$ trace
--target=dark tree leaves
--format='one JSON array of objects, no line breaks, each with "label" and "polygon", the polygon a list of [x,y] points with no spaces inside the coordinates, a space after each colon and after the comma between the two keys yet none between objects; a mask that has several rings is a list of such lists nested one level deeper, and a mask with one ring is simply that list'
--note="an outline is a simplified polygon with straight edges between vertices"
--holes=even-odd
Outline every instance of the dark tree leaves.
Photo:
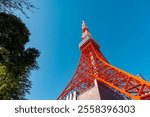
[{"label": "dark tree leaves", "polygon": [[18,18],[16,16],[4,13],[0,13],[0,99],[24,99],[26,93],[29,93],[29,91],[31,87],[31,82],[29,78],[30,72],[31,70],[38,69],[38,65],[36,60],[39,56],[39,52],[37,49],[33,48],[25,48],[26,43],[29,42],[29,37],[30,33],[28,29],[26,27],[24,23]]}]

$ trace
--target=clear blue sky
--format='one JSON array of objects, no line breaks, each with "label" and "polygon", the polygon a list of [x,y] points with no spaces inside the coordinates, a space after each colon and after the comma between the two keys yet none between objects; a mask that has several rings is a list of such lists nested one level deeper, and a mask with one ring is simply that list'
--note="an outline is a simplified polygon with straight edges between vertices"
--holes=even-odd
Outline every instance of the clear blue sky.
[{"label": "clear blue sky", "polygon": [[41,52],[41,56],[37,59],[40,67],[39,71],[32,71],[30,78],[31,78],[33,85],[31,91],[31,95],[27,95],[27,99],[56,99],[68,83],[72,77],[74,73],[78,63],[80,55],[80,51],[78,45],[81,40],[81,23],[82,19],[84,19],[91,33],[94,38],[101,46],[101,50],[104,55],[111,64],[130,73],[135,75],[140,73],[144,76],[146,80],[150,81],[150,0],[32,0],[35,5],[40,9],[36,10],[34,9],[35,13],[29,13],[30,19],[26,19],[24,16],[20,16],[26,24],[29,29],[31,33],[30,42],[27,46],[34,47],[38,48]]}]

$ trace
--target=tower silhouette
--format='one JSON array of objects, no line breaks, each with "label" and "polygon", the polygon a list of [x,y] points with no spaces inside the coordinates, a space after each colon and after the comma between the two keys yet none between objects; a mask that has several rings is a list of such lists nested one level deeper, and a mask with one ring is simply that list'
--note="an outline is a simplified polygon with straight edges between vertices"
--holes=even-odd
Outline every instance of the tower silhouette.
[{"label": "tower silhouette", "polygon": [[70,82],[59,96],[57,99],[60,100],[71,100],[98,99],[104,100],[119,99],[126,99],[145,100],[149,100],[150,98],[150,83],[143,79],[141,78],[143,77],[133,75],[118,68],[110,64],[107,60],[103,55],[99,49],[101,47],[94,40],[91,35],[84,21],[82,21],[82,40],[79,45],[79,47],[81,51],[81,55],[79,63],[77,68]]}]

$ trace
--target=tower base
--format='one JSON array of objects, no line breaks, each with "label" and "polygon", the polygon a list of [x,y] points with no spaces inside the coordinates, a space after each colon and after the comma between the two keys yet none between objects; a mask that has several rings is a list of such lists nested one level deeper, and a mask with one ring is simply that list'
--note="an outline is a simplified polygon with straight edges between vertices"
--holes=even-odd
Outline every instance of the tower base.
[{"label": "tower base", "polygon": [[81,94],[77,96],[77,100],[125,100],[125,97],[121,94],[120,94],[116,91],[107,86],[102,83],[97,81],[96,79],[94,82],[95,86],[87,90]]}]

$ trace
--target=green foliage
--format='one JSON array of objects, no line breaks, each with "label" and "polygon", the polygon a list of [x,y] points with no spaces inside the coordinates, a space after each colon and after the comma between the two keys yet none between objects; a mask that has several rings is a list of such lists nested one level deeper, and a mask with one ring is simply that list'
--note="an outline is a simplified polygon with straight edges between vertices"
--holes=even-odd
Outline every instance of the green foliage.
[{"label": "green foliage", "polygon": [[28,29],[26,27],[24,23],[18,18],[16,16],[4,13],[0,13],[0,99],[24,99],[26,93],[29,93],[29,91],[31,87],[31,82],[29,78],[30,72],[31,70],[38,69],[38,65],[36,59],[38,56],[39,58],[39,52],[37,49],[33,48],[27,48],[26,50],[25,45],[28,41],[29,43],[29,37],[30,33]]}]

